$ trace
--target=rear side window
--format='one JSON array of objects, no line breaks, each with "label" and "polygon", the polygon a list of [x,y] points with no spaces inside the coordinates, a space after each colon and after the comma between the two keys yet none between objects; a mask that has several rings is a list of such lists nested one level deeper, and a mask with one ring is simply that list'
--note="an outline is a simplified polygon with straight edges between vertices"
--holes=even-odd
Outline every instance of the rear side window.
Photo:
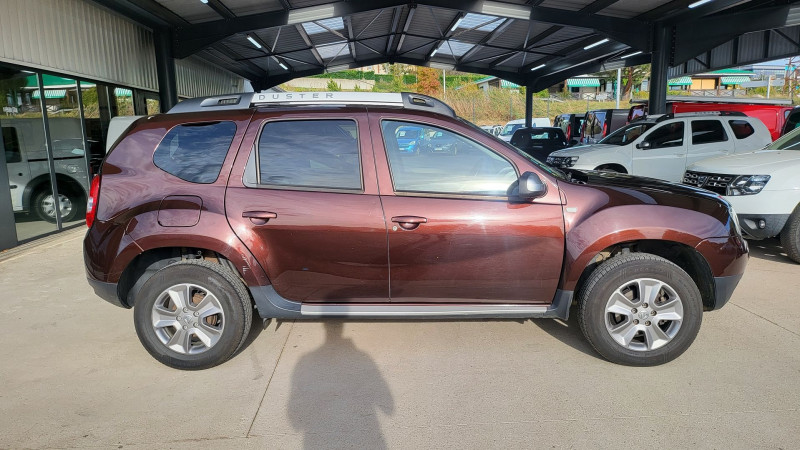
[{"label": "rear side window", "polygon": [[711,143],[727,141],[728,139],[724,129],[719,120],[693,120],[691,124],[692,134],[692,144],[694,145]]},{"label": "rear side window", "polygon": [[754,134],[755,130],[749,122],[742,120],[730,120],[729,124],[735,137],[738,139],[744,139]]},{"label": "rear side window", "polygon": [[261,133],[258,146],[259,175],[258,184],[296,188],[362,190],[362,183],[356,121],[350,120],[297,120],[272,122],[266,124]]},{"label": "rear side window", "polygon": [[203,184],[213,183],[217,178],[236,131],[236,126],[233,121],[177,125],[168,132],[155,151],[153,158],[154,164],[162,170],[186,181]]}]

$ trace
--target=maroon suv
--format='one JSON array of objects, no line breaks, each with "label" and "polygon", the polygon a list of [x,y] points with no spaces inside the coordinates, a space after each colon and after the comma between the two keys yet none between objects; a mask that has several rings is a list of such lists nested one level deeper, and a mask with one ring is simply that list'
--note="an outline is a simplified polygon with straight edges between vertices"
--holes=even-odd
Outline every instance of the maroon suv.
[{"label": "maroon suv", "polygon": [[[703,313],[725,305],[746,268],[747,250],[730,205],[710,192],[654,180],[618,174],[554,170],[458,117],[440,101],[416,94],[334,93],[260,93],[185,100],[167,114],[144,117],[132,123],[107,156],[91,187],[84,252],[88,280],[98,295],[119,306],[133,308],[137,334],[147,350],[162,363],[181,369],[207,368],[225,361],[242,345],[251,323],[253,306],[262,318],[288,319],[353,318],[387,319],[522,318],[567,318],[574,298],[581,330],[597,351],[612,362],[654,366],[674,359],[688,348],[699,330]],[[401,128],[418,127],[426,137],[443,136],[451,143],[446,151],[410,152],[398,144]]]}]

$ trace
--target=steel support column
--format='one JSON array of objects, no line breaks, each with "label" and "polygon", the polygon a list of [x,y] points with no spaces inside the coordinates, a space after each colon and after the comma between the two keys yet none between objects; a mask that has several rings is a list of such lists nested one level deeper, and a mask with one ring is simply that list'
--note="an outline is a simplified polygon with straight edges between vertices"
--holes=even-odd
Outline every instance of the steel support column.
[{"label": "steel support column", "polygon": [[158,29],[154,31],[155,57],[156,61],[157,79],[159,88],[160,106],[161,112],[166,112],[178,103],[175,62],[172,50],[171,34],[169,30],[165,29]]},{"label": "steel support column", "polygon": [[532,127],[532,119],[533,111],[532,113],[533,101],[533,84],[527,84],[525,90],[525,127]]},{"label": "steel support column", "polygon": [[651,74],[649,86],[649,101],[648,108],[649,114],[661,114],[666,113],[666,95],[668,78],[667,77],[669,66],[672,43],[671,28],[658,23],[654,25],[652,57],[651,58]]}]

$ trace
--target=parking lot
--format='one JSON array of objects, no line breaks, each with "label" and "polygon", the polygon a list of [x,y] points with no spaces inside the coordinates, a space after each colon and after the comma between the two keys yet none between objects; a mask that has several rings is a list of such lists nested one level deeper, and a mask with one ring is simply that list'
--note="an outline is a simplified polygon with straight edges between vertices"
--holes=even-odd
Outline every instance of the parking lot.
[{"label": "parking lot", "polygon": [[619,367],[600,359],[582,337],[574,321],[372,321],[272,322],[254,328],[245,349],[226,364],[200,372],[182,372],[159,364],[142,348],[135,334],[131,312],[111,306],[95,296],[84,280],[81,244],[84,228],[0,254],[0,281],[4,310],[0,372],[0,448],[140,447],[397,448],[560,448],[665,446],[672,448],[797,448],[800,443],[800,314],[797,307],[800,267],[783,256],[777,241],[751,242],[751,258],[745,277],[726,308],[706,315],[697,341],[682,357],[667,365],[648,368]]}]

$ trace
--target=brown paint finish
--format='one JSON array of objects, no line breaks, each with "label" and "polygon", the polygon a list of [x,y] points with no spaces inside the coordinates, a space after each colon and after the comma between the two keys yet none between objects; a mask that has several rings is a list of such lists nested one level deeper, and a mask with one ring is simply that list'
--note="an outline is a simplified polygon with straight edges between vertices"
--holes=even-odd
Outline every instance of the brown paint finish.
[{"label": "brown paint finish", "polygon": [[[283,297],[294,301],[315,302],[319,301],[344,302],[386,302],[389,295],[389,277],[386,229],[374,174],[375,170],[370,144],[369,126],[365,111],[336,112],[307,114],[302,112],[276,115],[273,109],[255,114],[243,145],[249,151],[242,151],[230,180],[226,201],[228,219],[232,228],[254,255],[265,270],[275,290]],[[358,125],[364,188],[363,193],[350,193],[284,189],[268,187],[246,187],[242,180],[250,151],[256,144],[263,122],[277,118],[284,120],[356,119]],[[276,215],[263,224],[254,224],[246,215],[253,211],[271,212]]]},{"label": "brown paint finish", "polygon": [[[498,303],[551,304],[557,289],[573,291],[583,271],[599,252],[617,244],[648,240],[676,242],[700,252],[715,277],[743,274],[747,259],[747,246],[737,233],[724,203],[710,194],[692,188],[636,177],[575,173],[572,180],[561,180],[493,138],[444,115],[388,108],[310,107],[161,115],[140,120],[104,161],[97,219],[83,242],[88,277],[115,284],[135,257],[148,250],[169,247],[201,248],[217,252],[230,260],[250,287],[272,285],[283,297],[300,302],[367,303]],[[548,188],[545,196],[526,203],[515,203],[503,198],[395,194],[381,131],[381,119],[419,122],[448,129],[496,151],[514,165],[518,173],[535,172]],[[248,159],[265,120],[355,119],[358,125],[363,191],[357,192],[295,190],[246,186],[243,180]],[[235,122],[238,128],[218,179],[209,184],[190,184],[154,166],[151,155],[167,131],[179,123],[226,120]]]}]

